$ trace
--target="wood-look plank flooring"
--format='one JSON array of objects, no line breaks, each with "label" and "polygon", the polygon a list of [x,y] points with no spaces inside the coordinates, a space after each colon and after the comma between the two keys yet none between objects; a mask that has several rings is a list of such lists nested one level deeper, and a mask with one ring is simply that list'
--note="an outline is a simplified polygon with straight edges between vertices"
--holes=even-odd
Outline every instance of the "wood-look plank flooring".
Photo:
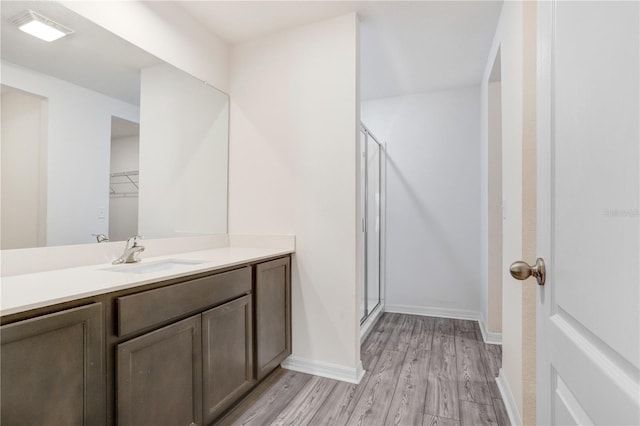
[{"label": "wood-look plank flooring", "polygon": [[361,356],[366,373],[360,384],[356,385],[278,368],[252,391],[244,400],[217,423],[222,426],[241,425],[349,426],[353,425],[370,426],[396,425],[411,426],[454,426],[509,425],[508,416],[495,382],[501,363],[501,346],[484,344],[477,322],[390,313],[384,313],[361,346]]}]

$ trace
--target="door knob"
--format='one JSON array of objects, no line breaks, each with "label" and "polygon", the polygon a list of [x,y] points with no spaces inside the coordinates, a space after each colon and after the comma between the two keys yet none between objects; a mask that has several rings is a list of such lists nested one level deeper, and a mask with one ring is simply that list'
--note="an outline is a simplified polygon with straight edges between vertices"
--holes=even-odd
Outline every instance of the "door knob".
[{"label": "door knob", "polygon": [[544,260],[542,258],[538,258],[533,266],[531,266],[523,261],[517,261],[511,264],[510,269],[511,276],[519,280],[524,280],[532,276],[536,277],[537,282],[540,286],[544,286],[546,277],[546,273]]}]

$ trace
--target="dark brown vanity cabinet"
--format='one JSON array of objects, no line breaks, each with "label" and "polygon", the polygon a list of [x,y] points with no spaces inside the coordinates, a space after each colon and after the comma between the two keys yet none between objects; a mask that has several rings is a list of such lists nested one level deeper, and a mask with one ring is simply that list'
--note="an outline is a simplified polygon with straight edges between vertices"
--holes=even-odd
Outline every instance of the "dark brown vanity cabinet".
[{"label": "dark brown vanity cabinet", "polygon": [[2,425],[103,425],[106,423],[104,397],[104,364],[103,311],[100,302],[16,322],[0,327],[1,353],[1,373],[0,384],[1,400],[0,421]]},{"label": "dark brown vanity cabinet", "polygon": [[287,257],[263,263],[256,265],[256,275],[254,285],[254,291],[256,319],[256,377],[259,381],[279,365],[285,358],[291,354],[291,312],[290,259]]},{"label": "dark brown vanity cabinet", "polygon": [[286,257],[221,272],[205,273],[114,292],[3,318],[13,322],[1,326],[1,424],[74,425],[175,425],[194,426],[211,424],[245,395],[256,383],[279,365],[291,352],[290,299],[290,258]]},{"label": "dark brown vanity cabinet", "polygon": [[197,314],[117,344],[116,369],[116,405],[118,425],[201,425],[211,423],[219,414],[247,391],[253,385],[253,337],[251,296],[252,267],[245,267],[231,271],[212,275],[116,298],[118,323],[116,329],[118,334],[127,335],[151,328],[192,313]]}]

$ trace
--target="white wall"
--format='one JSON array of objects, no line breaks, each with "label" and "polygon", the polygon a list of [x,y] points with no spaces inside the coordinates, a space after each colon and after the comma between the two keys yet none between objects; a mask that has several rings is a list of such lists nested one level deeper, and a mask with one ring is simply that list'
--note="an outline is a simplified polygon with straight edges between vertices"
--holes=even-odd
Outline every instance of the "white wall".
[{"label": "white wall", "polygon": [[359,320],[357,310],[356,272],[357,268],[356,237],[358,231],[356,213],[358,108],[357,79],[357,17],[352,14],[279,33],[234,46],[231,55],[230,188],[229,233],[296,234],[296,250],[292,270],[292,309],[293,355],[299,359],[334,364],[353,370],[359,365]]},{"label": "white wall", "polygon": [[[110,196],[109,205],[109,232],[108,237],[113,241],[122,241],[134,235],[139,234],[138,229],[138,197],[118,197]],[[134,171],[139,171],[139,135],[111,139],[110,173],[114,173]],[[128,184],[126,190],[136,191],[132,184]]]},{"label": "white wall", "polygon": [[46,151],[47,103],[46,99],[16,90],[11,90],[1,96],[1,184],[1,249],[12,249],[41,246],[46,245]]},{"label": "white wall", "polygon": [[386,307],[390,310],[423,312],[436,311],[474,315],[480,311],[480,288],[479,281],[480,255],[480,147],[479,88],[463,88],[458,89],[374,100],[363,102],[361,112],[363,121],[379,139],[387,142],[387,188],[386,225],[387,244]]},{"label": "white wall", "polygon": [[[49,76],[3,62],[2,67],[2,83],[46,98],[48,102],[47,158],[47,245],[58,245],[86,243],[95,241],[91,233],[108,233],[109,177],[109,165],[111,130],[111,119],[113,115],[137,122],[139,113],[138,107]],[[99,210],[104,210],[104,218],[99,218]]]},{"label": "white wall", "polygon": [[227,186],[229,105],[227,96],[168,64],[144,68],[141,74],[140,160],[139,233],[147,238],[157,238],[180,235],[225,233],[227,229]]},{"label": "white wall", "polygon": [[170,2],[106,1],[62,1],[64,6],[92,21],[144,50],[225,92],[229,90],[229,48],[226,43],[206,30],[181,8]]},{"label": "white wall", "polygon": [[[535,97],[525,96],[525,88],[531,93],[530,87],[532,80],[535,94],[535,3],[519,2],[505,2],[502,9],[500,19],[487,61],[481,89],[482,124],[482,187],[483,211],[488,207],[487,163],[488,159],[488,86],[494,59],[499,48],[501,53],[502,129],[502,196],[505,201],[506,217],[503,221],[503,241],[502,348],[503,360],[501,374],[515,403],[516,418],[521,418],[525,424],[535,424],[535,381],[530,379],[535,376],[535,292],[524,288],[531,283],[517,281],[510,276],[507,265],[523,258],[523,224],[523,161],[535,161],[535,156],[523,155],[523,141],[532,139],[527,129],[535,128],[535,117],[530,117],[527,112],[535,109]],[[483,218],[483,248],[488,245],[487,218],[486,214]],[[483,291],[487,291],[486,257],[483,261]],[[533,54],[533,80],[529,73],[525,78],[525,71],[530,69]],[[533,28],[533,45],[531,45],[531,28]],[[535,199],[535,193],[531,195]]]}]

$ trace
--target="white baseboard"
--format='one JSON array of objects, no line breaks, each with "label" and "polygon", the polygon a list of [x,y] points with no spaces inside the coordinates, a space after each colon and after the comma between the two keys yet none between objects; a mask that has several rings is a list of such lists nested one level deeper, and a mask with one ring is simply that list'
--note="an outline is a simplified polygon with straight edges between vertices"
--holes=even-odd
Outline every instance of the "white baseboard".
[{"label": "white baseboard", "polygon": [[360,361],[356,368],[351,368],[335,364],[320,362],[293,356],[290,356],[281,363],[281,367],[286,369],[300,372],[318,376],[350,383],[359,384],[365,372]]},{"label": "white baseboard", "polygon": [[384,308],[381,303],[372,313],[370,317],[366,320],[364,324],[361,325],[360,332],[360,343],[362,344],[373,328],[381,316],[384,311]]},{"label": "white baseboard", "polygon": [[437,317],[470,320],[474,320],[478,322],[484,342],[488,344],[502,344],[502,333],[488,332],[484,321],[480,312],[451,308],[429,307],[406,305],[390,305],[386,304],[384,311],[388,312]]},{"label": "white baseboard", "polygon": [[429,307],[408,305],[391,305],[387,304],[385,307],[385,312],[399,313],[417,315],[438,317],[469,320],[478,320],[480,316],[479,312],[474,311],[450,308]]},{"label": "white baseboard", "polygon": [[487,330],[486,321],[483,315],[480,315],[480,317],[478,320],[479,325],[483,338],[483,339],[486,344],[491,344],[502,345],[502,334],[495,332],[490,332]]},{"label": "white baseboard", "polygon": [[514,398],[507,380],[505,376],[504,370],[502,368],[499,370],[499,374],[496,380],[496,382],[504,403],[511,425],[516,426],[522,425],[521,417],[519,412]]},{"label": "white baseboard", "polygon": [[[370,319],[366,322],[361,330],[361,343],[371,331],[383,312],[399,313],[417,315],[478,321],[484,341],[489,344],[501,344],[501,334],[487,332],[485,324],[479,312],[467,310],[403,305],[392,305],[387,304],[376,309]],[[321,362],[298,357],[292,355],[282,362],[282,368],[355,384],[359,383],[365,372],[360,362],[356,369],[334,364]],[[512,418],[504,393],[501,389],[510,418]],[[509,390],[512,404],[513,398]],[[517,407],[515,412],[519,418]]]}]

